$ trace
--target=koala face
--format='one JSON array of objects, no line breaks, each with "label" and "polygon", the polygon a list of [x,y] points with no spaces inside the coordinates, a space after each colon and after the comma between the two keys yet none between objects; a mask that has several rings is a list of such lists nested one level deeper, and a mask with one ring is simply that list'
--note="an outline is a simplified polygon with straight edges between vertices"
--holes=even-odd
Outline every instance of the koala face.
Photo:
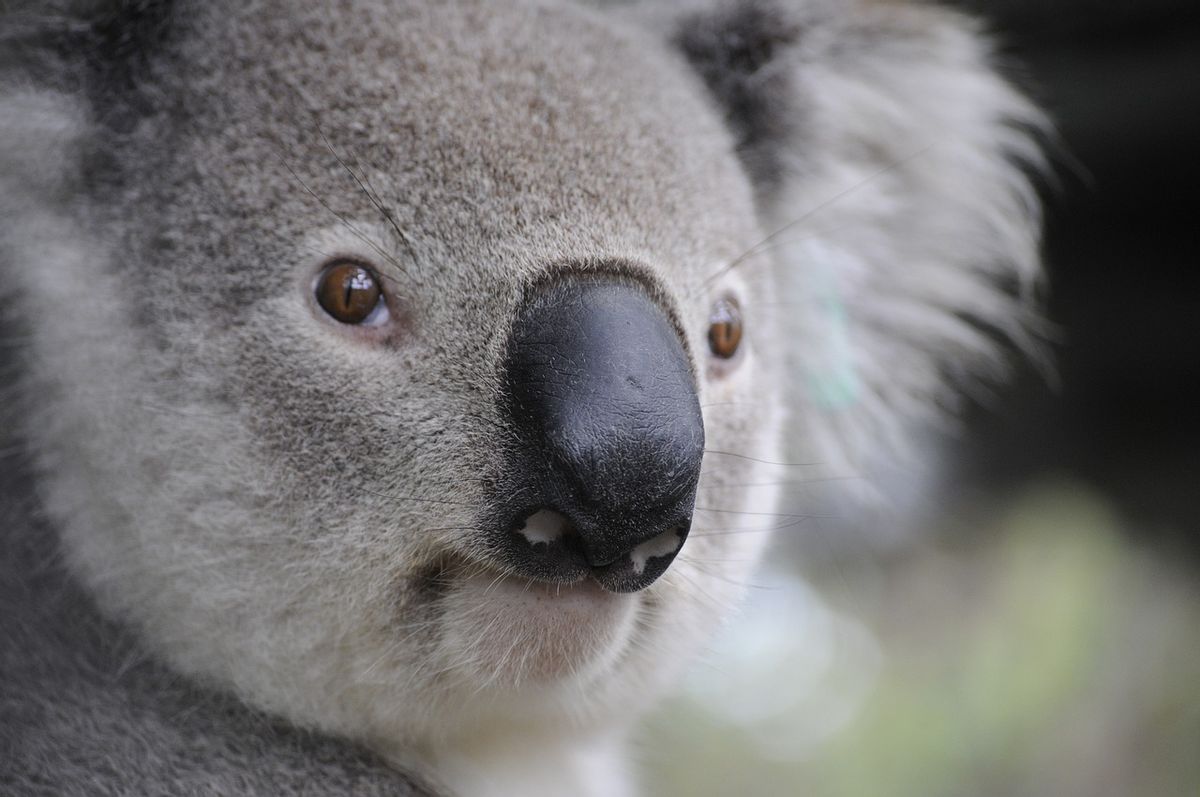
[{"label": "koala face", "polygon": [[1022,307],[1010,294],[1036,272],[1036,202],[1014,161],[1038,158],[1023,129],[1038,116],[993,73],[971,24],[950,13],[895,4],[781,0],[602,9],[539,1],[268,3],[101,3],[82,61],[60,56],[56,72],[0,85],[0,240],[7,300],[26,333],[24,434],[38,458],[43,503],[59,530],[67,563],[101,603],[174,667],[299,724],[365,741],[401,760],[493,739],[561,738],[625,724],[658,693],[734,602],[765,539],[781,476],[782,438],[844,475],[946,399],[943,386],[967,356],[998,368],[994,332],[1023,341]]},{"label": "koala face", "polygon": [[760,266],[724,267],[762,238],[751,187],[725,125],[687,64],[580,9],[470,3],[359,4],[338,13],[271,3],[191,9],[164,46],[163,108],[114,148],[123,176],[61,261],[52,284],[30,288],[38,313],[58,317],[40,337],[35,368],[54,393],[45,410],[50,507],[64,522],[67,557],[109,610],[129,620],[179,669],[235,689],[249,701],[308,725],[387,743],[482,733],[498,721],[586,725],[602,714],[622,717],[659,690],[732,602],[765,535],[737,533],[739,512],[771,510],[770,490],[732,488],[768,480],[757,461],[775,459],[781,380],[770,359],[773,274]]}]

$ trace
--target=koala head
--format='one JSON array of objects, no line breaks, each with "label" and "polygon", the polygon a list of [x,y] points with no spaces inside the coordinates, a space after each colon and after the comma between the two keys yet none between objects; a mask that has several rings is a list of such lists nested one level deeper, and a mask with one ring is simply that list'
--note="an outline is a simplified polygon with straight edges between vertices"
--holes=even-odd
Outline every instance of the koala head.
[{"label": "koala head", "polygon": [[970,24],[947,12],[885,4],[794,1],[588,7],[549,2],[110,2],[15,14],[11,29],[31,54],[0,96],[2,257],[12,311],[27,331],[24,433],[38,453],[45,506],[60,528],[66,560],[107,611],[135,627],[150,649],[179,669],[298,723],[396,749],[426,749],[491,734],[564,733],[627,721],[675,678],[679,666],[733,605],[767,536],[750,518],[773,513],[786,433],[815,458],[848,468],[939,403],[964,354],[993,363],[995,330],[1020,335],[1012,292],[1035,263],[1036,227],[1028,186],[1011,161],[1034,156],[1021,127],[1036,117],[992,72]]}]

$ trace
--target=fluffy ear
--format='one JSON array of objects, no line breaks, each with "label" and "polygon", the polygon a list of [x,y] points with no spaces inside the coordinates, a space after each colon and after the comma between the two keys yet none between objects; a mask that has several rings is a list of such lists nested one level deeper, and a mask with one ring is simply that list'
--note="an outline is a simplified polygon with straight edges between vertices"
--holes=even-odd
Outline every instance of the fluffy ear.
[{"label": "fluffy ear", "polygon": [[93,94],[102,90],[112,93],[130,88],[149,53],[168,36],[173,18],[174,0],[6,0],[0,3],[0,80],[15,78],[45,87]]},{"label": "fluffy ear", "polygon": [[1005,348],[1036,349],[1028,298],[1038,277],[1039,207],[1025,172],[1042,162],[1030,133],[1044,126],[1039,113],[995,73],[989,46],[972,20],[945,9],[877,0],[739,0],[677,16],[675,40],[726,113],[747,170],[757,187],[768,236],[752,254],[772,260],[787,287],[788,348],[800,429],[820,460],[837,472],[863,473],[881,450],[904,452],[909,431],[941,415],[970,375],[993,377],[1005,371]]}]

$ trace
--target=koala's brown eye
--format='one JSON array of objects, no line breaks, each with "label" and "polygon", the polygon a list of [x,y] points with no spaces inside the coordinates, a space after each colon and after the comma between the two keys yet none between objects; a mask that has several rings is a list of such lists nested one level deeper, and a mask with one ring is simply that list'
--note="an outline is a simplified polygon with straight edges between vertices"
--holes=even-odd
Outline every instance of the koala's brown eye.
[{"label": "koala's brown eye", "polygon": [[743,333],[743,324],[740,308],[732,299],[721,299],[714,303],[710,316],[708,339],[711,352],[718,358],[729,359],[737,352]]},{"label": "koala's brown eye", "polygon": [[328,266],[319,277],[316,287],[316,298],[323,309],[331,316],[342,323],[355,325],[364,323],[373,315],[381,303],[381,291],[378,280],[372,272],[363,266],[349,261],[336,261]]}]

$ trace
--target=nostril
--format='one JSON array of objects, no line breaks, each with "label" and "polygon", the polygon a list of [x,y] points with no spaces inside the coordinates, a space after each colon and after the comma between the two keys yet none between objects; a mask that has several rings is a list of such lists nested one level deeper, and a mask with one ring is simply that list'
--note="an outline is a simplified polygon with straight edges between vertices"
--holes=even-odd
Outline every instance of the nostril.
[{"label": "nostril", "polygon": [[541,546],[546,547],[562,538],[570,528],[570,522],[565,516],[558,512],[550,509],[540,509],[519,522],[514,531],[523,536],[534,548]]},{"label": "nostril", "polygon": [[523,562],[531,576],[558,582],[569,582],[585,577],[589,566],[580,535],[575,525],[567,515],[549,507],[544,506],[518,515],[510,527],[510,540],[516,544],[510,551],[515,556],[514,563]]},{"label": "nostril", "polygon": [[626,549],[621,555],[606,564],[592,567],[589,574],[605,589],[614,592],[636,592],[652,584],[669,568],[684,545],[690,528],[686,521],[669,525],[665,530],[651,536]]},{"label": "nostril", "polygon": [[669,529],[654,537],[640,544],[630,552],[634,573],[639,576],[643,574],[650,559],[655,559],[675,555],[682,545],[685,537],[685,528],[677,526]]}]

